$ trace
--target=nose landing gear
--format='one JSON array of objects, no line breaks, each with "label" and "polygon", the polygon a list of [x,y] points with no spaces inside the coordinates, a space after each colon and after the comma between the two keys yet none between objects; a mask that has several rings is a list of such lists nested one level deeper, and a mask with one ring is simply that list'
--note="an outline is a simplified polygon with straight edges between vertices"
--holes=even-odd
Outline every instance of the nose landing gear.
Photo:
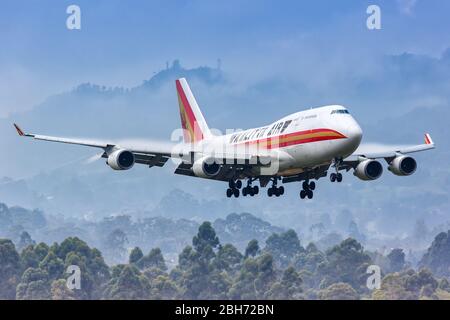
[{"label": "nose landing gear", "polygon": [[331,182],[335,182],[337,181],[338,183],[342,182],[343,177],[341,173],[339,173],[339,167],[342,161],[342,159],[340,159],[336,158],[334,161],[334,166],[336,170],[336,173],[331,173],[330,176],[330,180]]},{"label": "nose landing gear", "polygon": [[342,174],[340,173],[331,173],[330,176],[330,181],[332,182],[337,182],[335,181],[339,182],[337,183],[342,182]]}]

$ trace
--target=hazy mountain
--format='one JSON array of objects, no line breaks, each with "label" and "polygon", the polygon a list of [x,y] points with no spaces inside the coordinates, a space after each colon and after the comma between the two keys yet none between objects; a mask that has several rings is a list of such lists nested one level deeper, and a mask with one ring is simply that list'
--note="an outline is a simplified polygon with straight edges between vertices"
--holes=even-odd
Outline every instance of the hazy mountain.
[{"label": "hazy mountain", "polygon": [[[193,219],[198,220],[222,218],[232,212],[251,212],[261,218],[286,228],[293,227],[299,232],[307,234],[310,225],[318,222],[318,217],[326,214],[333,219],[346,209],[351,211],[360,230],[369,235],[368,246],[376,239],[395,237],[406,238],[417,220],[425,219],[432,228],[448,221],[449,197],[446,191],[450,185],[450,172],[447,167],[450,149],[448,121],[450,110],[448,106],[450,55],[448,50],[440,58],[411,54],[385,56],[373,66],[377,72],[366,74],[359,73],[338,83],[339,91],[331,90],[327,94],[309,86],[304,74],[295,79],[273,75],[246,84],[235,74],[226,74],[217,68],[203,67],[188,69],[175,62],[135,88],[107,88],[94,84],[83,84],[68,92],[53,96],[31,110],[0,121],[0,148],[7,151],[0,161],[0,175],[13,177],[0,180],[0,198],[9,205],[20,205],[31,208],[40,208],[53,215],[62,214],[67,216],[95,218],[132,212],[139,217],[160,216],[177,219]],[[416,155],[419,165],[417,173],[411,177],[399,178],[386,171],[380,180],[368,183],[357,180],[349,174],[345,175],[343,185],[330,184],[325,178],[318,182],[318,188],[313,201],[299,202],[297,184],[288,184],[286,195],[278,199],[268,198],[263,194],[254,198],[228,199],[224,197],[226,187],[223,183],[172,175],[175,165],[169,161],[163,169],[137,166],[127,172],[115,172],[106,166],[103,159],[92,163],[85,161],[98,151],[87,148],[55,144],[19,139],[11,125],[14,120],[25,128],[45,134],[107,138],[132,137],[153,137],[167,140],[173,129],[180,127],[174,80],[182,76],[187,77],[210,125],[224,128],[228,126],[249,127],[270,121],[279,116],[324,103],[341,103],[347,105],[364,128],[364,141],[378,141],[382,143],[421,143],[424,132],[430,132],[438,147],[435,151]],[[336,230],[343,233],[348,230]]]},{"label": "hazy mountain", "polygon": [[[77,236],[83,239],[93,246],[103,249],[107,249],[107,240],[109,235],[116,230],[120,230],[127,236],[124,245],[127,249],[138,246],[147,252],[156,247],[160,247],[172,265],[177,262],[178,254],[187,245],[191,245],[193,236],[201,223],[207,219],[197,221],[193,219],[173,218],[165,216],[151,216],[148,212],[140,218],[135,218],[140,214],[121,214],[107,217],[94,221],[81,218],[75,219],[69,219],[61,217],[48,215],[39,210],[29,210],[18,206],[10,207],[0,202],[0,238],[9,238],[17,243],[23,231],[28,232],[33,240],[47,243],[60,242],[64,239],[71,236]],[[234,213],[223,219],[214,220],[213,224],[222,243],[231,243],[243,251],[250,240],[257,239],[262,245],[273,232],[282,232],[282,228],[274,226],[268,222],[247,213],[238,214]]]}]

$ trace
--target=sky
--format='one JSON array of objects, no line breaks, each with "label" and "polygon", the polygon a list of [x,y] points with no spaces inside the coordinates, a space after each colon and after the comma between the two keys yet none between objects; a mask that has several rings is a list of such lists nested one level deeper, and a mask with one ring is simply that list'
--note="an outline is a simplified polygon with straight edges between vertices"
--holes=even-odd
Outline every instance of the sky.
[{"label": "sky", "polygon": [[[66,91],[83,82],[91,82],[109,86],[134,87],[165,66],[166,62],[179,58],[187,68],[202,65],[215,66],[219,57],[225,71],[249,82],[274,74],[289,77],[310,77],[311,86],[323,86],[332,81],[335,74],[371,73],[371,62],[382,55],[409,52],[439,57],[450,44],[450,21],[448,17],[450,2],[438,0],[344,1],[268,1],[264,0],[234,1],[164,1],[74,0],[70,1],[32,0],[2,1],[0,15],[0,118],[11,113],[30,109],[51,95]],[[382,30],[368,30],[366,26],[367,8],[372,3],[381,8]],[[68,30],[66,26],[67,8],[72,3],[81,8],[81,30]]]}]

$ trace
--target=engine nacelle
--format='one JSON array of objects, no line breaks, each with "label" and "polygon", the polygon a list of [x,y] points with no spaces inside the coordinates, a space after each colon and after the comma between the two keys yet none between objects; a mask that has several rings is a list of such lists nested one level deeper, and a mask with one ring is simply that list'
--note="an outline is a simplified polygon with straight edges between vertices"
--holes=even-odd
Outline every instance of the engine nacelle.
[{"label": "engine nacelle", "polygon": [[383,170],[383,168],[379,161],[367,159],[360,162],[355,169],[354,174],[356,176],[360,179],[365,181],[378,179],[382,174]]},{"label": "engine nacelle", "polygon": [[400,176],[408,176],[412,174],[416,171],[417,167],[417,164],[415,159],[409,156],[406,156],[402,155],[404,156],[398,156],[392,160],[388,167],[388,170],[392,172],[394,174]]},{"label": "engine nacelle", "polygon": [[119,149],[111,153],[108,157],[106,162],[112,169],[117,170],[127,170],[133,167],[133,166],[135,162],[135,158],[133,153],[127,150],[123,149]]},{"label": "engine nacelle", "polygon": [[215,162],[214,158],[209,157],[206,157],[199,159],[194,162],[192,169],[194,173],[197,177],[210,178],[211,178],[219,174],[221,167],[221,165]]}]

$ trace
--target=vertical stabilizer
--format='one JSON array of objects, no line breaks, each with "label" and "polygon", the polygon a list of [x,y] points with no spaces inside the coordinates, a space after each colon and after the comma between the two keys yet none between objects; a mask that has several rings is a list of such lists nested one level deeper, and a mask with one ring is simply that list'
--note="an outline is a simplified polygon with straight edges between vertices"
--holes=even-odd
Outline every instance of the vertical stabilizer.
[{"label": "vertical stabilizer", "polygon": [[185,78],[176,79],[176,84],[182,127],[184,131],[184,138],[185,142],[197,142],[211,137],[211,133],[192,92]]}]

